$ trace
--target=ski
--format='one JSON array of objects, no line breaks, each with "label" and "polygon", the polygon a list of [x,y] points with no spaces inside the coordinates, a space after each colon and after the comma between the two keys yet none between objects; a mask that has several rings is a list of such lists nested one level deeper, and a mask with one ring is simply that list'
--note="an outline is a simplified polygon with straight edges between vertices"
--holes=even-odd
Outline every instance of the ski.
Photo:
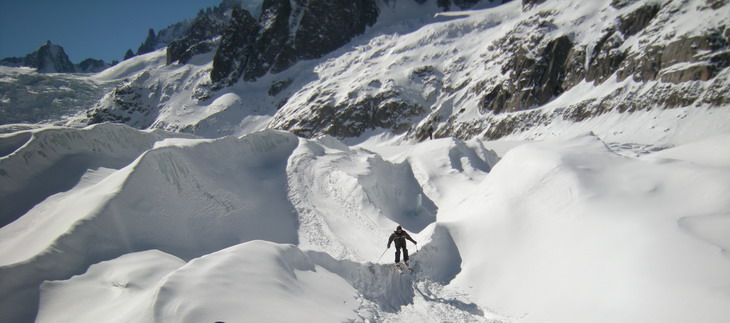
[{"label": "ski", "polygon": [[396,269],[398,272],[402,274],[402,269],[397,265],[399,264],[393,264],[393,265]]},{"label": "ski", "polygon": [[413,272],[413,269],[409,267],[411,266],[408,265],[408,263],[404,262],[405,267],[410,271],[408,272]]}]

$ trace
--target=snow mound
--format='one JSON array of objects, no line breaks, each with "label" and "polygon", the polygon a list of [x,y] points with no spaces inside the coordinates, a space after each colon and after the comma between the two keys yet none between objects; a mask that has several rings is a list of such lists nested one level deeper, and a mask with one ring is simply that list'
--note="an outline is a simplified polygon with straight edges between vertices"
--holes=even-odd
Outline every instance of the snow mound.
[{"label": "snow mound", "polygon": [[155,302],[154,309],[156,321],[194,322],[216,321],[234,321],[243,317],[252,321],[276,320],[281,321],[343,321],[357,306],[355,290],[341,278],[316,265],[299,249],[291,245],[280,245],[269,242],[254,241],[217,252],[194,260],[167,277]]},{"label": "snow mound", "polygon": [[434,203],[425,196],[408,163],[394,164],[369,151],[357,149],[353,150],[331,137],[324,137],[314,141],[305,141],[296,149],[289,162],[290,186],[290,198],[294,203],[300,216],[300,228],[301,246],[327,252],[339,258],[361,261],[375,261],[384,248],[390,232],[379,230],[384,227],[394,229],[398,224],[412,232],[419,232],[436,219],[437,208]]},{"label": "snow mound", "polygon": [[[47,282],[43,284],[41,301],[44,309],[38,315],[38,322],[74,321],[79,322],[157,322],[161,321],[180,322],[234,322],[244,317],[248,321],[274,321],[291,322],[299,320],[325,322],[346,320],[358,305],[356,292],[345,280],[317,265],[303,252],[294,246],[262,241],[252,241],[212,253],[183,264],[181,260],[158,251],[152,251],[129,254],[116,259],[91,266],[88,272],[67,281]],[[85,305],[83,300],[91,300],[96,306]],[[59,317],[56,313],[60,310],[68,314]]]},{"label": "snow mound", "polygon": [[727,147],[730,142],[730,134],[722,134],[685,144],[674,148],[668,149],[646,156],[646,158],[656,160],[660,158],[669,159],[682,160],[691,162],[700,165],[720,167],[730,167],[730,149],[718,149],[718,147]]},{"label": "snow mound", "polygon": [[164,66],[166,63],[166,52],[167,48],[163,48],[143,55],[136,56],[121,62],[120,63],[90,77],[90,79],[100,82],[119,80],[131,77],[136,74],[147,69]]},{"label": "snow mound", "polygon": [[106,261],[93,265],[82,275],[75,276],[65,281],[46,281],[41,286],[41,309],[36,319],[37,322],[135,322],[150,321],[150,305],[159,291],[160,282],[168,275],[185,264],[181,259],[155,250],[141,252],[127,254],[113,260]]},{"label": "snow mound", "polygon": [[287,199],[286,161],[298,142],[294,135],[272,131],[266,131],[241,138],[229,137],[219,140],[177,139],[181,146],[172,146],[170,142],[145,152],[127,166],[118,170],[105,170],[97,180],[83,180],[71,190],[53,195],[36,205],[26,216],[0,229],[2,276],[6,278],[0,281],[0,296],[3,312],[16,314],[22,317],[33,312],[37,299],[37,287],[43,280],[59,279],[83,272],[90,265],[131,252],[157,249],[184,259],[198,257],[242,242],[259,239],[283,243],[297,243],[297,217]]},{"label": "snow mound", "polygon": [[[413,285],[407,274],[397,274],[387,265],[365,265],[345,260],[337,260],[324,253],[313,251],[303,251],[296,246],[257,240],[230,247],[192,260],[186,264],[178,258],[156,250],[127,254],[116,259],[92,265],[86,273],[64,281],[46,281],[41,286],[41,308],[37,322],[50,322],[70,320],[76,322],[130,322],[152,322],[163,321],[186,322],[229,322],[244,318],[251,321],[344,321],[351,320],[355,314],[363,320],[377,319],[378,310],[396,314],[401,307],[413,303],[430,291],[434,284]],[[419,280],[439,279],[429,274],[430,263],[424,262],[413,275]],[[464,306],[478,312],[476,305],[450,300],[432,300],[445,306]],[[434,254],[418,254],[415,258],[430,259]],[[448,268],[458,268],[458,263],[449,262]],[[438,251],[439,245],[424,253]],[[470,317],[468,310],[460,315]],[[444,284],[454,277],[454,271]]]},{"label": "snow mound", "polygon": [[727,248],[727,215],[730,211],[730,171],[726,168],[700,166],[686,162],[656,161],[628,158],[616,154],[594,135],[576,137],[523,145],[510,150],[466,201],[452,209],[441,211],[455,220],[443,224],[450,229],[463,260],[463,271],[452,284],[472,287],[478,304],[525,322],[563,321],[588,322],[640,321],[645,322],[681,322],[688,321],[721,322],[730,314],[727,307],[730,263],[717,248]]},{"label": "snow mound", "polygon": [[[0,163],[8,175],[1,175],[11,192],[24,187],[14,183],[65,179],[68,187],[34,197],[40,201],[0,230],[0,314],[2,321],[65,320],[84,322],[233,321],[243,316],[252,320],[310,321],[617,322],[724,322],[728,316],[730,226],[730,167],[722,150],[730,140],[725,134],[663,150],[646,146],[644,156],[622,155],[619,150],[630,143],[605,143],[592,133],[539,142],[499,144],[474,140],[438,139],[412,145],[388,146],[371,142],[349,147],[335,138],[301,139],[289,133],[268,130],[241,136],[216,139],[178,138],[108,124],[84,129],[29,129],[0,136]],[[398,273],[392,266],[394,249],[386,249],[387,238],[398,223],[404,226],[419,244],[407,244],[413,272]],[[69,180],[63,166],[67,157],[77,157],[76,176]],[[490,146],[506,152],[500,159]]]},{"label": "snow mound", "polygon": [[118,124],[104,124],[87,127],[81,130],[65,128],[43,128],[0,135],[0,200],[0,225],[5,225],[17,219],[31,208],[49,196],[69,189],[76,184],[88,169],[110,168],[119,169],[138,157],[143,152],[151,148],[153,143],[169,135],[161,132],[143,132]]}]

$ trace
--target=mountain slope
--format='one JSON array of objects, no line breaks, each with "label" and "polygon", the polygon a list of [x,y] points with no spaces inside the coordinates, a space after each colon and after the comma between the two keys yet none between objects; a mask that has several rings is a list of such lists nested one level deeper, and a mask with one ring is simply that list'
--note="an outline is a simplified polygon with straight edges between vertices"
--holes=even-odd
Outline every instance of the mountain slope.
[{"label": "mountain slope", "polygon": [[36,69],[38,73],[94,73],[102,71],[111,65],[103,61],[90,58],[83,61],[78,64],[73,64],[69,59],[62,47],[51,43],[51,41],[47,41],[44,45],[40,46],[37,50],[23,57],[12,57],[0,59],[0,65],[14,67],[28,67]]},{"label": "mountain slope", "polygon": [[[599,1],[475,2],[451,4],[449,9],[472,8],[468,11],[443,12],[444,2],[378,1],[376,9],[365,10],[361,28],[324,47],[329,50],[313,52],[295,42],[303,36],[327,39],[332,27],[325,19],[315,31],[306,26],[307,16],[318,2],[293,7],[287,2],[268,2],[258,18],[239,9],[220,39],[216,52],[195,56],[196,74],[187,76],[185,88],[165,95],[157,90],[168,82],[166,73],[153,72],[124,86],[136,88],[132,97],[124,90],[108,99],[89,111],[83,123],[109,121],[126,122],[140,128],[152,127],[211,136],[243,133],[265,127],[286,130],[309,138],[324,133],[340,138],[358,137],[369,131],[392,132],[408,140],[423,140],[429,125],[436,125],[436,136],[497,138],[560,124],[564,122],[580,123],[605,114],[613,116],[647,110],[676,110],[675,114],[702,109],[705,114],[720,113],[726,118],[729,58],[727,25],[730,7],[723,2],[687,1]],[[134,110],[150,116],[145,122],[135,122]],[[359,9],[353,8],[346,14],[357,14]],[[334,17],[343,16],[327,8]],[[170,66],[184,71],[187,67]]]},{"label": "mountain slope", "polygon": [[[75,126],[2,125],[0,135],[0,321],[227,322],[238,320],[413,322],[725,322],[730,315],[730,239],[730,115],[727,103],[728,1],[576,0],[472,1],[406,0],[350,1],[348,13],[320,12],[334,1],[254,1],[244,10],[235,8],[241,0],[227,0],[232,14],[221,35],[205,30],[205,19],[173,40],[178,44],[133,57],[96,75],[75,77],[67,86],[112,87],[94,106],[66,123]],[[394,249],[385,246],[396,224],[409,231],[418,244],[407,243],[412,271],[400,274],[393,269]],[[344,16],[353,20],[329,52],[296,52],[297,37],[325,38]],[[60,81],[70,75],[43,75],[21,68],[4,69],[0,82],[11,87],[23,76]],[[304,20],[313,11],[327,17],[318,25]],[[216,59],[228,67],[215,82]],[[436,127],[435,140],[425,140],[430,125]],[[325,32],[301,35],[311,27]]]}]

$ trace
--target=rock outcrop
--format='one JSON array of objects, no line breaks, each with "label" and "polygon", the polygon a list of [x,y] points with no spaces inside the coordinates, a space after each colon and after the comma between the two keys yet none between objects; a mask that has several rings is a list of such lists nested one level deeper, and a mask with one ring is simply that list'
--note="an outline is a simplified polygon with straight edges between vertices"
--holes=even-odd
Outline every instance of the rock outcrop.
[{"label": "rock outcrop", "polygon": [[71,73],[76,72],[74,64],[70,61],[63,48],[48,41],[32,53],[27,55],[23,58],[7,58],[0,61],[0,65],[21,66],[36,68],[39,73]]},{"label": "rock outcrop", "polygon": [[210,40],[222,34],[225,27],[225,21],[213,18],[212,15],[202,13],[198,15],[194,20],[189,30],[186,35],[169,43],[167,50],[167,65],[176,62],[183,64],[187,63],[194,55],[210,52],[215,49]]},{"label": "rock outcrop", "polygon": [[256,20],[243,9],[236,13],[223,35],[220,46],[217,51],[211,76],[215,89],[230,85],[240,78],[247,81],[253,81],[269,72],[276,73],[287,69],[299,60],[319,58],[348,42],[355,36],[363,33],[366,27],[375,23],[378,15],[377,3],[372,0],[344,1],[329,1],[319,0],[305,1],[272,0],[263,2],[261,15]]},{"label": "rock outcrop", "polygon": [[[308,137],[326,134],[338,137],[359,136],[371,130],[382,129],[419,140],[425,138],[426,129],[434,124],[436,137],[453,136],[462,139],[477,137],[493,139],[557,121],[580,122],[608,112],[627,113],[650,109],[669,109],[693,106],[712,107],[728,105],[730,89],[728,77],[730,62],[730,20],[718,18],[728,11],[727,2],[710,0],[691,5],[685,1],[616,0],[584,7],[581,1],[532,0],[509,4],[500,9],[441,15],[439,10],[502,5],[503,1],[472,0],[324,1],[265,0],[255,13],[235,6],[218,39],[213,33],[192,33],[175,41],[168,49],[168,61],[183,63],[197,53],[215,50],[212,66],[199,71],[208,75],[187,86],[194,89],[190,105],[207,104],[230,87],[234,91],[250,86],[258,91],[235,104],[241,116],[246,108],[267,110],[270,128],[286,130]],[[165,124],[165,120],[150,121],[165,104],[159,92],[145,94],[141,87],[137,96],[117,91],[113,106],[98,106],[116,117],[95,114],[95,121],[115,121],[148,102],[139,98],[155,98],[154,104],[140,108],[151,117],[129,119],[138,126]],[[382,19],[377,28],[385,33],[363,39],[349,48],[341,47],[374,25],[386,10],[389,23],[397,16],[412,19],[402,25],[386,26]],[[300,75],[287,69],[304,60],[311,60],[314,69]],[[343,55],[327,55],[340,47]],[[139,101],[125,109],[126,100]],[[199,21],[201,28],[215,22]],[[710,22],[690,21],[710,17]]]}]

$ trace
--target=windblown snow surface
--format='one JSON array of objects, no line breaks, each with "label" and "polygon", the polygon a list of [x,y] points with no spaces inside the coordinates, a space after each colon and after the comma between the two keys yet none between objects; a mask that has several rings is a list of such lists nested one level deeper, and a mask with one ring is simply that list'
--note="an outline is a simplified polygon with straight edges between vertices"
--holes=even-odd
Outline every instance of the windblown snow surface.
[{"label": "windblown snow surface", "polygon": [[[82,129],[44,128],[0,135],[0,182],[3,226],[0,230],[0,315],[3,322],[174,322],[344,321],[505,322],[725,322],[730,315],[730,131],[715,134],[700,126],[692,137],[707,133],[704,139],[663,149],[604,142],[593,133],[528,142],[494,142],[441,139],[408,145],[394,145],[381,138],[350,146],[334,138],[302,139],[288,133],[269,130],[217,139],[173,138],[168,133],[141,131],[119,125],[103,124]],[[394,249],[386,250],[387,237],[399,223],[419,242],[408,246],[415,272],[399,274],[392,267]]]},{"label": "windblown snow surface", "polygon": [[[413,56],[413,62],[437,62],[440,49],[458,47],[470,60],[451,63],[487,77],[491,71],[468,63],[482,60],[467,34],[477,32],[486,41],[519,11],[518,1],[492,11],[473,11],[433,17],[447,27],[443,34],[415,23],[371,40],[368,34],[350,44],[360,55],[345,48],[319,60],[301,62],[282,75],[269,75],[254,83],[241,82],[199,105],[190,98],[210,68],[211,53],[197,56],[187,65],[164,65],[164,50],[136,57],[96,75],[79,79],[104,86],[130,79],[133,84],[160,90],[144,104],[165,106],[152,115],[134,115],[135,126],[181,130],[193,125],[204,138],[104,124],[81,129],[32,125],[2,125],[0,135],[0,322],[513,322],[728,322],[730,311],[730,107],[698,107],[606,114],[579,123],[557,122],[497,141],[439,139],[413,144],[397,136],[373,132],[343,141],[330,137],[304,139],[285,132],[264,130],[273,118],[275,102],[265,94],[274,79],[291,76],[303,95],[290,98],[291,107],[319,86],[343,95],[360,82],[359,73],[405,73],[416,65],[406,64],[395,72],[383,67],[405,56],[352,63],[377,52]],[[408,246],[414,272],[399,274],[393,268],[394,248],[386,250],[388,235],[400,224],[419,242]],[[547,109],[558,108],[571,97],[597,95],[610,91],[610,84],[595,88],[583,83],[580,93],[555,100]],[[370,31],[373,35],[391,27],[382,21]],[[316,75],[321,74],[322,83],[306,86]],[[679,25],[694,28],[703,21]],[[586,1],[556,2],[566,6]],[[355,73],[334,73],[345,68]]]}]

